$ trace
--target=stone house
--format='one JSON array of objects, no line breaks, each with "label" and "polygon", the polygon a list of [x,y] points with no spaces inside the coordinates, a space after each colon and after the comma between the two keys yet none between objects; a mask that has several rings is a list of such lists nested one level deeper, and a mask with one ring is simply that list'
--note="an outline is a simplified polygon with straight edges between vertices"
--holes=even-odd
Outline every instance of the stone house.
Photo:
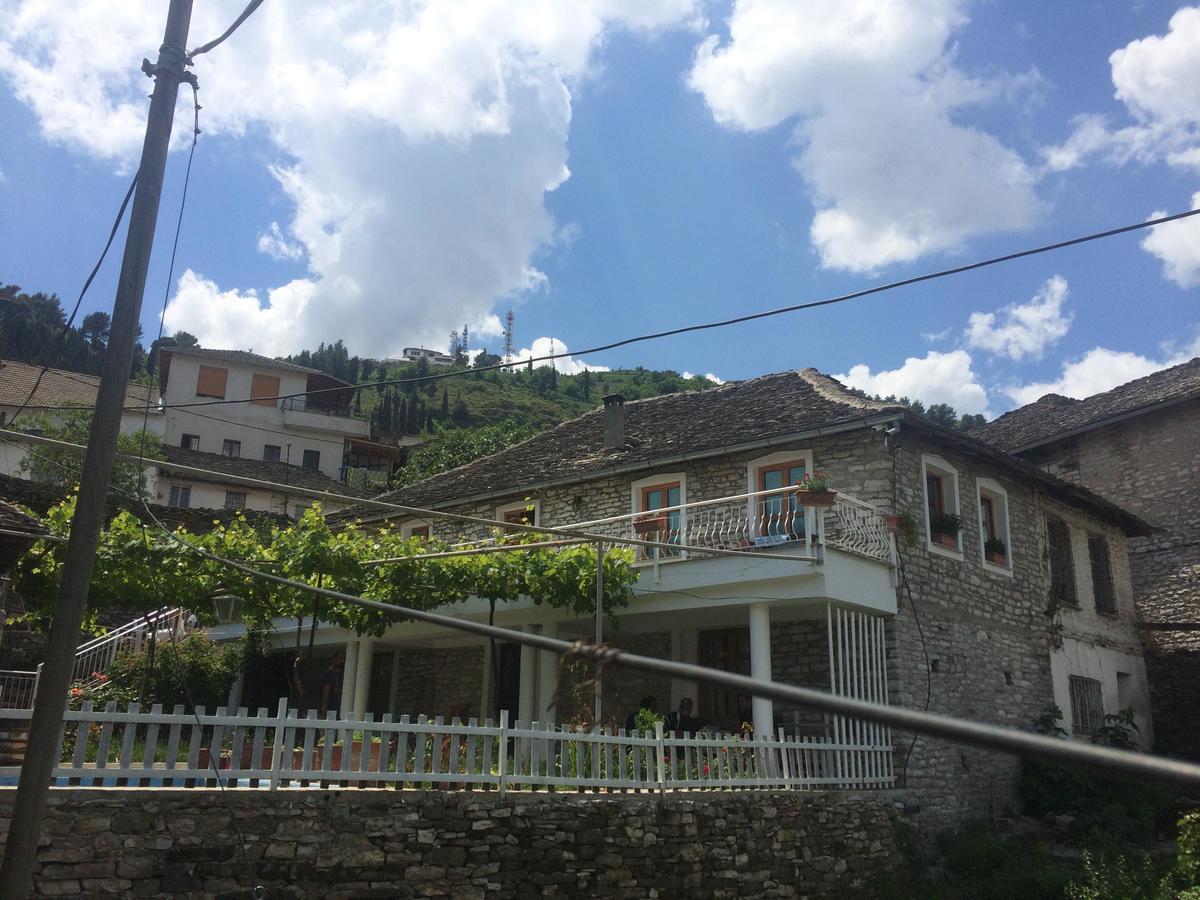
[{"label": "stone house", "polygon": [[[605,641],[628,650],[941,713],[1024,728],[1057,699],[1077,737],[1086,736],[1127,698],[1147,736],[1151,727],[1140,643],[1135,630],[1126,540],[1151,533],[1147,524],[1101,497],[961,433],[944,429],[901,407],[865,400],[812,369],[632,402],[608,396],[603,407],[496,454],[399,490],[385,498],[411,507],[467,513],[497,521],[574,527],[607,537],[651,540],[656,546],[634,548],[638,577],[633,600],[605,625]],[[373,639],[323,627],[316,638],[326,654],[347,652],[342,708],[360,713],[493,715],[498,706],[524,721],[571,717],[570,682],[554,655],[499,644],[495,661],[482,640],[408,621]],[[919,741],[821,715],[690,683],[621,669],[604,674],[602,720],[621,724],[643,695],[655,695],[660,712],[693,697],[698,715],[722,730],[750,718],[756,731],[892,746],[894,780],[917,796],[924,812],[940,822],[995,812],[1011,799],[1018,767],[1011,758],[925,739]],[[498,624],[569,638],[593,636],[595,619],[514,599],[497,609]],[[488,537],[431,517],[399,519],[404,533],[453,541]],[[838,493],[830,506],[795,490],[796,482],[820,471]],[[471,600],[447,610],[456,616],[486,619],[487,603]],[[1108,568],[1094,569],[1088,547],[1106,547]],[[381,520],[379,511],[362,509],[363,523]],[[280,633],[294,631],[295,621],[276,623]],[[1097,655],[1106,661],[1103,673],[1091,668]],[[242,696],[252,706],[273,698]],[[235,637],[237,625],[215,633]]]},{"label": "stone house", "polygon": [[1200,362],[1198,358],[1082,400],[1052,394],[1002,416],[973,434],[978,438],[1026,460],[1063,479],[1091,489],[1159,527],[1153,534],[1131,538],[1129,549],[1134,594],[1148,669],[1157,751],[1200,760],[1200,514],[1200,453]]}]

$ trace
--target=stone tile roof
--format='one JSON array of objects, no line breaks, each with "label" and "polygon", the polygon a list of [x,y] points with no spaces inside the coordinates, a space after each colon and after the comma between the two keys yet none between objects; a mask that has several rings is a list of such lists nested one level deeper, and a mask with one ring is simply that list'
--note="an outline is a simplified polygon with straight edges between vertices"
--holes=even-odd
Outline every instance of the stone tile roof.
[{"label": "stone tile roof", "polygon": [[262,369],[272,369],[299,373],[320,375],[339,381],[319,370],[241,350],[231,349],[216,349],[193,347],[175,347],[166,348],[163,353],[213,360]]},{"label": "stone tile roof", "polygon": [[[53,368],[48,368],[29,403],[29,408],[35,411],[40,408],[73,406],[94,408],[100,379],[96,376]],[[20,406],[25,403],[38,379],[42,366],[7,360],[0,360],[0,406]],[[148,397],[152,411],[159,406],[159,391],[155,388],[131,382],[127,386],[124,406],[131,408],[145,407]]]},{"label": "stone tile roof", "polygon": [[176,446],[162,445],[165,460],[157,463],[159,470],[168,473],[172,472],[171,463],[212,470],[218,474],[201,476],[179,471],[180,477],[195,481],[212,481],[234,484],[238,482],[222,482],[220,474],[224,474],[284,484],[301,492],[305,489],[323,491],[342,495],[349,499],[360,499],[374,496],[371,492],[360,489],[330,478],[320,471],[308,469],[295,465],[257,460],[249,458],[231,458],[218,454],[184,449]]},{"label": "stone tile roof", "polygon": [[[876,421],[902,418],[906,427],[991,465],[1032,481],[1067,500],[1117,522],[1130,533],[1150,533],[1147,523],[1095,494],[1049,475],[1039,468],[959,432],[943,428],[901,406],[865,399],[830,377],[812,368],[769,375],[699,391],[684,392],[625,403],[625,449],[604,450],[604,411],[595,410],[505,450],[376,498],[408,506],[432,508],[641,470],[705,456],[736,452],[741,447],[869,426]],[[381,515],[375,508],[352,507],[331,516],[336,520]]]},{"label": "stone tile roof", "polygon": [[1005,414],[971,433],[974,437],[1010,452],[1018,452],[1100,426],[1111,420],[1149,411],[1164,404],[1200,397],[1200,356],[1184,363],[1127,383],[1109,391],[1078,400],[1055,394],[1049,394],[1032,403]]},{"label": "stone tile roof", "polygon": [[4,529],[42,534],[47,530],[38,519],[30,515],[17,506],[0,498],[0,528]]}]

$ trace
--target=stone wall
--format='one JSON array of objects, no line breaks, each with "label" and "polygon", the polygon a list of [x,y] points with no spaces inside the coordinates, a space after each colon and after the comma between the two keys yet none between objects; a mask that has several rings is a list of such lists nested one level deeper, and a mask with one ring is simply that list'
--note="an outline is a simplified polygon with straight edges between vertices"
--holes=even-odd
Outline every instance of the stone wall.
[{"label": "stone wall", "polygon": [[465,647],[452,649],[421,649],[403,648],[398,651],[399,675],[394,716],[411,715],[446,716],[481,717],[480,705],[482,693],[484,652],[482,647]]},{"label": "stone wall", "polygon": [[[642,897],[862,896],[900,864],[888,801],[882,796],[817,793],[741,793],[615,796],[335,790],[303,791],[52,790],[33,882],[37,895],[241,896],[252,883],[233,824],[240,830],[259,881],[271,896],[451,896],[461,898],[553,895]],[[0,789],[0,820],[8,824],[15,789]]]},{"label": "stone wall", "polygon": [[[1100,493],[1163,529],[1150,537],[1133,539],[1130,543],[1133,588],[1140,620],[1167,625],[1200,622],[1200,516],[1196,512],[1200,497],[1200,402],[1193,401],[1112,424],[1024,454],[1031,461]],[[1200,760],[1200,631],[1167,628],[1144,631],[1157,751]]]}]

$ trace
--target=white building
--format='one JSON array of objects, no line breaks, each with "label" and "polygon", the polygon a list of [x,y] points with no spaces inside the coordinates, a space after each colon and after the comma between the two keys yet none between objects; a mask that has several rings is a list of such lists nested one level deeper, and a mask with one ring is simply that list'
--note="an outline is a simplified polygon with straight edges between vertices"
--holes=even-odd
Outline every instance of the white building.
[{"label": "white building", "polygon": [[442,352],[423,348],[413,348],[403,348],[402,355],[403,361],[411,363],[424,359],[431,365],[438,366],[451,366],[455,362],[452,357]]},{"label": "white building", "polygon": [[[173,447],[232,458],[284,464],[318,472],[335,481],[340,480],[348,441],[370,440],[368,422],[351,416],[353,386],[320,371],[243,351],[175,347],[163,351],[159,382],[166,409],[164,443]],[[223,400],[243,402],[210,403]]]},{"label": "white building", "polygon": [[[0,428],[7,428],[20,409],[15,425],[19,428],[32,427],[34,419],[47,417],[57,424],[63,424],[64,407],[94,410],[100,378],[96,376],[49,367],[42,375],[42,366],[0,359]],[[160,407],[159,392],[154,387],[130,382],[127,388],[120,430],[126,434],[137,434],[145,424],[156,443],[163,435],[165,418]],[[10,443],[0,442],[0,474],[19,476],[18,468],[27,451]]]}]

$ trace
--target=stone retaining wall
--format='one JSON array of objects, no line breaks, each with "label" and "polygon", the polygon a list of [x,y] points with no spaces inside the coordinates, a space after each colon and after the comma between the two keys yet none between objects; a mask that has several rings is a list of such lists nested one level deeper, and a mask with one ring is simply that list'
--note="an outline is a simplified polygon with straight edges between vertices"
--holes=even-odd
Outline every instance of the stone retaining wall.
[{"label": "stone retaining wall", "polygon": [[[449,896],[458,898],[561,895],[638,897],[851,896],[870,894],[870,886],[899,866],[889,797],[822,793],[746,793],[619,796],[366,791],[229,791],[63,789],[52,791],[38,854],[35,893],[45,896],[116,894],[139,896],[244,896],[251,877],[241,856],[231,814],[244,837],[259,880],[272,896]],[[0,825],[8,826],[15,789],[0,789]]]}]

